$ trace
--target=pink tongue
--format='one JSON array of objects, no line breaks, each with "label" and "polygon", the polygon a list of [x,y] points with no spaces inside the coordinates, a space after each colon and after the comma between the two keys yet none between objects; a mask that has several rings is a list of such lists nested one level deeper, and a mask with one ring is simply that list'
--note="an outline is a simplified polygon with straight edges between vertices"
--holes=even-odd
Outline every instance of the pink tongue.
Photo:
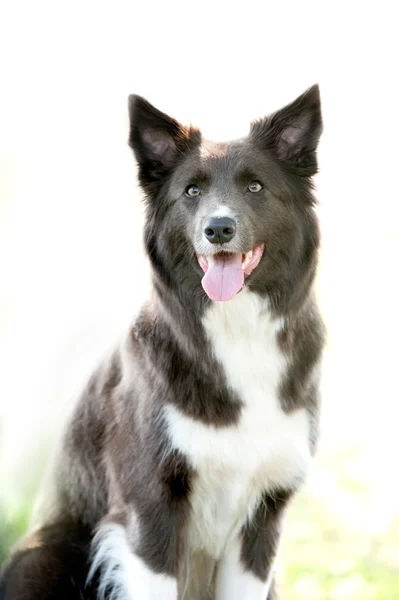
[{"label": "pink tongue", "polygon": [[202,285],[205,291],[211,300],[218,301],[227,301],[233,298],[240,290],[244,283],[244,272],[242,269],[242,253],[236,254],[208,256],[208,268],[202,280]]}]

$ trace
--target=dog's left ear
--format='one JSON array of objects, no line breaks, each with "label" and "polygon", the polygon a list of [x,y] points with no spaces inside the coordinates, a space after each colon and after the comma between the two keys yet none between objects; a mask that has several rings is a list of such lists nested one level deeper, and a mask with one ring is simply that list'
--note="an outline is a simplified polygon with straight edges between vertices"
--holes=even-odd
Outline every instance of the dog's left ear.
[{"label": "dog's left ear", "polygon": [[143,98],[136,95],[130,95],[128,99],[128,106],[130,122],[129,145],[133,150],[139,166],[139,177],[141,182],[144,186],[159,183],[167,173],[178,164],[193,141],[200,142],[199,132],[181,125],[174,119],[160,111]]},{"label": "dog's left ear", "polygon": [[292,168],[299,176],[313,176],[317,171],[317,163],[316,150],[323,127],[322,120],[319,86],[315,84],[290,104],[265,119],[253,123],[251,129],[251,138],[261,147],[274,150],[278,158]]}]

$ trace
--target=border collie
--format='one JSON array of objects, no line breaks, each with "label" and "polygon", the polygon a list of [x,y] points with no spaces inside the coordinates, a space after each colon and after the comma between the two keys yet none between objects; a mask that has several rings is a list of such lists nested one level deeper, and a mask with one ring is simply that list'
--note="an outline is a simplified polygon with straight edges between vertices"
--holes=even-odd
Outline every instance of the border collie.
[{"label": "border collie", "polygon": [[316,151],[322,128],[319,88],[315,85],[289,105],[264,119],[253,122],[247,137],[228,143],[206,142],[197,128],[185,127],[138,96],[129,96],[130,133],[129,143],[135,155],[146,208],[144,239],[152,274],[151,292],[121,345],[102,363],[89,381],[66,428],[53,478],[54,490],[41,525],[22,542],[3,569],[0,600],[102,600],[269,600],[276,598],[274,567],[286,507],[305,477],[317,442],[319,414],[319,376],[324,330],[313,292],[320,238],[311,178],[317,171]]}]

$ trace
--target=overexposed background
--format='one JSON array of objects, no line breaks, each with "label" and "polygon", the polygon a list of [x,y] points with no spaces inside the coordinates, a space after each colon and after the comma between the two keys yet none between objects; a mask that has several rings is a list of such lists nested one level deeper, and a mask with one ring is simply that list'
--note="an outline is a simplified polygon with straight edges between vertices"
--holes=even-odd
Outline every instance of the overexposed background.
[{"label": "overexposed background", "polygon": [[325,126],[319,154],[321,171],[317,181],[323,244],[318,284],[320,301],[329,331],[323,379],[324,408],[322,445],[307,485],[294,504],[284,544],[280,578],[285,597],[295,600],[390,600],[399,597],[399,556],[398,409],[399,205],[397,177],[399,124],[397,16],[394,2],[200,2],[37,2],[7,0],[0,7],[0,525],[0,553],[23,531],[51,440],[75,394],[94,363],[126,327],[141,297],[146,273],[141,251],[141,214],[133,160],[127,145],[127,94],[137,92],[182,121],[198,124],[209,138],[229,139],[247,132],[249,121],[283,106],[315,82],[320,82]]}]

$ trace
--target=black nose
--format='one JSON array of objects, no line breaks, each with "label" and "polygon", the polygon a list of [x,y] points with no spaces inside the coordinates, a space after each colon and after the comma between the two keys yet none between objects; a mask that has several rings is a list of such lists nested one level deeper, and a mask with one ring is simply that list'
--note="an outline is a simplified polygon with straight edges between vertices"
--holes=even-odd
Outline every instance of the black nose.
[{"label": "black nose", "polygon": [[234,220],[226,217],[220,218],[212,218],[208,220],[205,224],[204,231],[205,236],[209,242],[222,244],[230,241],[234,237],[236,229],[236,224]]}]

